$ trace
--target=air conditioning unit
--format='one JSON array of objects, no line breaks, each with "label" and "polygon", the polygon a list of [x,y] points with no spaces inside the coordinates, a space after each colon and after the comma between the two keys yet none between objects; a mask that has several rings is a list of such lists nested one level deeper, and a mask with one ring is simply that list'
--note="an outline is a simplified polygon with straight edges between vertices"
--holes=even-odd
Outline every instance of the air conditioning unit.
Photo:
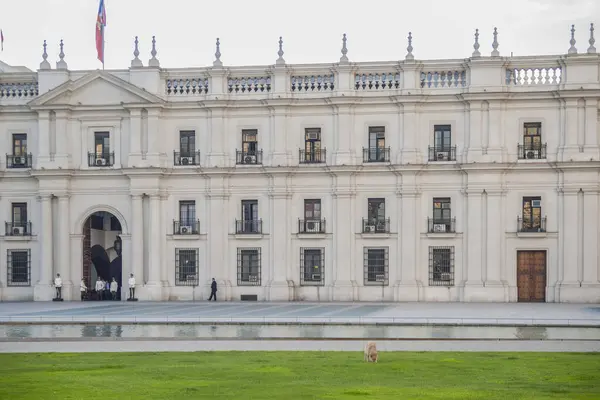
[{"label": "air conditioning unit", "polygon": [[258,282],[258,276],[254,275],[249,275],[249,282]]},{"label": "air conditioning unit", "polygon": [[381,274],[379,274],[375,276],[375,281],[378,282],[384,282],[385,280],[385,275]]},{"label": "air conditioning unit", "polygon": [[448,153],[444,152],[441,152],[437,153],[436,159],[439,161],[447,161],[449,158]]},{"label": "air conditioning unit", "polygon": [[107,160],[103,158],[97,158],[95,162],[95,165],[98,166],[106,166],[107,162]]},{"label": "air conditioning unit", "polygon": [[527,150],[526,153],[526,158],[529,159],[538,159],[539,157],[539,150]]},{"label": "air conditioning unit", "polygon": [[319,133],[317,132],[308,132],[306,138],[308,140],[318,140],[319,138]]},{"label": "air conditioning unit", "polygon": [[444,224],[434,224],[433,229],[434,227],[433,231],[436,233],[445,233],[446,231],[446,225]]},{"label": "air conditioning unit", "polygon": [[181,165],[192,165],[193,163],[193,158],[191,157],[181,157]]},{"label": "air conditioning unit", "polygon": [[451,274],[449,273],[441,273],[440,278],[443,281],[450,281],[451,279]]},{"label": "air conditioning unit", "polygon": [[14,157],[13,162],[14,165],[24,165],[25,163],[25,157],[24,157],[16,156],[18,157]]},{"label": "air conditioning unit", "polygon": [[307,222],[306,223],[305,228],[307,232],[311,232],[315,230],[315,223],[311,221]]},{"label": "air conditioning unit", "polygon": [[312,280],[315,281],[321,281],[321,274],[312,274],[311,277]]},{"label": "air conditioning unit", "polygon": [[541,207],[541,200],[532,200],[532,207],[537,208]]},{"label": "air conditioning unit", "polygon": [[366,227],[366,231],[370,233],[374,233],[376,230],[376,229],[375,225],[369,225]]},{"label": "air conditioning unit", "polygon": [[25,230],[24,227],[20,226],[18,227],[13,227],[12,232],[13,235],[17,236],[21,236],[23,235]]},{"label": "air conditioning unit", "polygon": [[191,234],[193,231],[191,226],[181,226],[179,230],[180,234]]},{"label": "air conditioning unit", "polygon": [[255,164],[257,159],[256,156],[257,155],[246,155],[244,159],[244,163],[247,164]]}]

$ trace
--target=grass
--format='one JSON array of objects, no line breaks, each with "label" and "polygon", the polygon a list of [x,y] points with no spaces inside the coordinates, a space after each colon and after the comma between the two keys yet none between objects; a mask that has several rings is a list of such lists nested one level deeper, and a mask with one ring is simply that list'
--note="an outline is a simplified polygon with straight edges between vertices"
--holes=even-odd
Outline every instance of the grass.
[{"label": "grass", "polygon": [[160,353],[0,354],[0,399],[64,400],[73,399],[142,399],[146,400],[211,399],[344,399],[499,399],[505,400],[532,399],[600,399],[600,354],[548,353],[416,353],[394,352],[382,353],[378,364],[362,362],[362,352],[202,352],[198,353]]}]

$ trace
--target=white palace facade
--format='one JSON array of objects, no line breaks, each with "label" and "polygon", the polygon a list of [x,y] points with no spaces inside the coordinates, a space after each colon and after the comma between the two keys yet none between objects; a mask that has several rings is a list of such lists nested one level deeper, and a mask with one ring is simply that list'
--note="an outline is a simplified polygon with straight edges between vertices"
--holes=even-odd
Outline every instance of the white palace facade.
[{"label": "white palace facade", "polygon": [[62,43],[55,68],[50,65],[45,45],[39,70],[0,65],[0,299],[47,301],[54,297],[53,278],[60,272],[65,300],[79,301],[80,279],[93,289],[97,277],[122,281],[121,298],[126,299],[128,274],[136,276],[138,300],[206,300],[213,276],[217,280],[219,300],[297,301],[600,302],[600,123],[600,57],[594,47],[593,28],[577,43],[572,33],[570,49],[563,55],[506,57],[499,54],[497,36],[486,55],[476,38],[471,58],[425,61],[414,58],[410,35],[407,54],[400,60],[381,62],[352,62],[344,35],[339,63],[291,65],[285,62],[280,39],[279,57],[273,65],[234,67],[223,66],[219,42],[212,67],[169,69],[160,67],[154,39],[149,63],[141,63],[136,37],[134,57],[129,69],[84,71],[68,69]]}]

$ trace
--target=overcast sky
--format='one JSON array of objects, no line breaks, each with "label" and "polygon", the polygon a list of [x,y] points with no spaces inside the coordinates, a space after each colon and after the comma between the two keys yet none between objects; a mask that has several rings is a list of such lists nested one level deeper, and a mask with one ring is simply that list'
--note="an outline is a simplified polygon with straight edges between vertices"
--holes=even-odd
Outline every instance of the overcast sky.
[{"label": "overcast sky", "polygon": [[[152,34],[156,36],[158,55],[162,67],[175,68],[212,65],[215,49],[215,38],[220,36],[222,57],[224,65],[260,65],[273,64],[277,57],[279,35],[283,37],[286,63],[338,62],[340,55],[342,33],[348,34],[348,56],[351,61],[375,61],[403,59],[406,53],[408,31],[412,31],[415,58],[422,59],[464,58],[471,56],[475,27],[480,29],[481,54],[490,55],[493,28],[498,26],[501,55],[565,54],[569,48],[570,24],[576,24],[577,50],[584,53],[589,45],[589,22],[596,22],[596,47],[600,48],[600,0],[386,0],[353,2],[338,0],[303,0],[298,2],[267,0],[232,0],[212,1],[190,0],[105,0],[107,13],[106,42],[106,69],[128,69],[132,57],[134,36],[140,36],[140,56],[145,66],[150,56]],[[60,38],[64,39],[66,60],[70,69],[101,69],[101,63],[96,60],[95,39],[95,24],[99,0],[0,0],[0,27],[4,33],[4,52],[0,53],[0,60],[12,65],[37,69],[41,60],[43,39],[48,41],[49,60],[54,68],[58,58]]]}]

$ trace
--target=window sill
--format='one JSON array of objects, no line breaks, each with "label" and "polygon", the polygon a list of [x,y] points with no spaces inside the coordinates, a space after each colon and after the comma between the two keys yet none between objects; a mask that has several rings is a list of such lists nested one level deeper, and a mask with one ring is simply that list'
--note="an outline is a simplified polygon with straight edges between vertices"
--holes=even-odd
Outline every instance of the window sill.
[{"label": "window sill", "polygon": [[547,158],[539,158],[537,159],[518,159],[517,162],[520,163],[544,163],[548,162]]},{"label": "window sill", "polygon": [[263,233],[238,233],[236,234],[230,234],[231,237],[232,235],[235,239],[248,240],[257,240],[265,238]]},{"label": "window sill", "polygon": [[296,233],[295,236],[299,239],[326,239],[329,235],[330,234],[324,233]]},{"label": "window sill", "polygon": [[544,231],[545,232],[516,232],[516,236],[518,237],[525,238],[544,238],[548,237],[548,233]]},{"label": "window sill", "polygon": [[372,232],[366,232],[368,233],[363,232],[356,235],[363,239],[388,239],[393,237],[397,237],[397,233],[383,232],[376,232],[370,233]]},{"label": "window sill", "polygon": [[455,238],[463,234],[455,232],[453,233],[445,233],[439,232],[441,233],[425,233],[421,235],[425,235],[428,238],[440,239],[449,238]]},{"label": "window sill", "polygon": [[0,239],[2,239],[6,241],[36,241],[37,239],[37,235],[32,235],[28,236],[1,236]]},{"label": "window sill", "polygon": [[174,234],[168,235],[166,237],[172,240],[203,240],[207,239],[207,234],[203,234],[199,233],[198,234],[172,235]]},{"label": "window sill", "polygon": [[442,165],[450,165],[457,164],[457,160],[443,160],[445,161],[439,160],[428,160],[427,164]]}]

